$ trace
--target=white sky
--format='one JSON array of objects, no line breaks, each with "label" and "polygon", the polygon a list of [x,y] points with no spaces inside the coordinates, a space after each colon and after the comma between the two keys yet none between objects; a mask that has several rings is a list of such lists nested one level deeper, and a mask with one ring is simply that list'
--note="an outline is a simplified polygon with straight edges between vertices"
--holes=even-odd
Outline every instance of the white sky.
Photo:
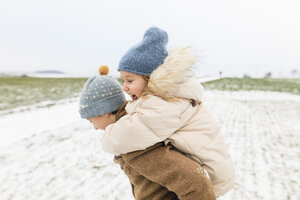
[{"label": "white sky", "polygon": [[207,1],[195,0],[89,0],[82,1],[74,0],[53,0],[49,1],[33,0],[0,0],[0,72],[10,71],[29,72],[37,70],[58,70],[78,76],[88,76],[96,74],[99,66],[103,64],[110,65],[111,75],[118,76],[117,65],[123,54],[133,45],[141,40],[146,29],[154,25],[167,31],[169,36],[168,47],[175,47],[185,45],[194,47],[201,57],[202,62],[197,73],[201,75],[217,75],[219,71],[223,71],[223,75],[240,76],[246,73],[252,76],[262,77],[266,72],[272,71],[273,75],[284,74],[290,74],[291,69],[300,69],[300,0],[211,0]]}]

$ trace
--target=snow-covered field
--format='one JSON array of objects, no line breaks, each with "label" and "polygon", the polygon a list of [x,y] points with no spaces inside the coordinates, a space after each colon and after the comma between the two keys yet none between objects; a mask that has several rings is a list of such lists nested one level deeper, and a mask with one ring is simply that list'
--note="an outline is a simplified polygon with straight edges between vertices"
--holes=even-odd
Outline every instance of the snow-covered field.
[{"label": "snow-covered field", "polygon": [[[10,114],[0,115],[0,200],[44,200],[90,199],[111,200],[128,200],[133,199],[129,182],[117,164],[113,164],[113,156],[102,151],[100,142],[101,132],[93,130],[92,125],[79,117],[77,99],[62,101],[58,105],[45,108],[36,108]],[[205,103],[209,104],[219,122],[234,161],[236,168],[236,186],[222,199],[235,200],[300,200],[300,96],[282,93],[252,91],[244,92],[206,91]]]}]

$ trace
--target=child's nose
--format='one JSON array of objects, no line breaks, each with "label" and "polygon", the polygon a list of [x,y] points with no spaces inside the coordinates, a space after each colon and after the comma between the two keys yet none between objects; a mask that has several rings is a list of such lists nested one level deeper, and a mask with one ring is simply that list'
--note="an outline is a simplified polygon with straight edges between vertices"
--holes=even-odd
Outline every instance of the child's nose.
[{"label": "child's nose", "polygon": [[125,91],[129,88],[124,84],[123,84],[122,89],[124,91]]}]

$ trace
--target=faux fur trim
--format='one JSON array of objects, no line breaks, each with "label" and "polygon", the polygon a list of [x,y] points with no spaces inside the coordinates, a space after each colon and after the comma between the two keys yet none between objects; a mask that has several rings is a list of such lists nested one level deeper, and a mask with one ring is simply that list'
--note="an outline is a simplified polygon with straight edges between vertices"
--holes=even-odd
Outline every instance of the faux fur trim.
[{"label": "faux fur trim", "polygon": [[170,98],[174,98],[179,85],[179,84],[184,82],[191,73],[191,71],[195,64],[197,60],[196,55],[193,49],[189,47],[183,48],[178,48],[168,51],[168,55],[165,59],[164,63],[161,65],[151,74],[148,85],[149,92],[157,96]]}]

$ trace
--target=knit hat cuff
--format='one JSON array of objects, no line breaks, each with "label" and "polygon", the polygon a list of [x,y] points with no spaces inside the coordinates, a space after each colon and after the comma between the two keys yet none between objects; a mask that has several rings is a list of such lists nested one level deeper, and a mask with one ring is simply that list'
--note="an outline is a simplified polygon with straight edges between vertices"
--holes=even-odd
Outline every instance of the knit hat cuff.
[{"label": "knit hat cuff", "polygon": [[79,110],[79,112],[81,116],[81,118],[86,119],[94,117],[103,115],[118,110],[125,101],[125,98],[123,93],[119,93],[108,97],[104,99],[99,100],[88,106]]},{"label": "knit hat cuff", "polygon": [[119,68],[118,67],[118,71],[124,71],[129,72],[140,75],[150,76],[152,74],[150,73],[149,73],[137,71],[133,69]]}]

